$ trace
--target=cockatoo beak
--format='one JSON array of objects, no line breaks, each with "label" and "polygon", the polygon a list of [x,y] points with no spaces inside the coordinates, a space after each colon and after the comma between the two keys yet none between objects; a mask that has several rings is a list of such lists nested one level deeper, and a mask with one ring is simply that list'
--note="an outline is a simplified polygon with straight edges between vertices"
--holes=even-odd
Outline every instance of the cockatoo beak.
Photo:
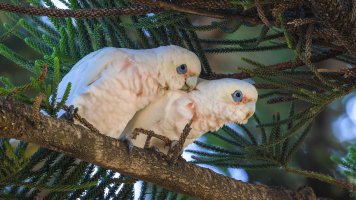
[{"label": "cockatoo beak", "polygon": [[254,101],[249,101],[246,105],[246,106],[248,110],[248,112],[246,114],[245,120],[247,121],[252,115],[253,117],[253,115],[255,111],[255,106],[256,106]]},{"label": "cockatoo beak", "polygon": [[198,81],[198,77],[196,76],[191,76],[187,78],[186,77],[185,84],[182,89],[183,90],[188,91],[188,92],[193,90],[193,88],[194,90],[196,86]]}]

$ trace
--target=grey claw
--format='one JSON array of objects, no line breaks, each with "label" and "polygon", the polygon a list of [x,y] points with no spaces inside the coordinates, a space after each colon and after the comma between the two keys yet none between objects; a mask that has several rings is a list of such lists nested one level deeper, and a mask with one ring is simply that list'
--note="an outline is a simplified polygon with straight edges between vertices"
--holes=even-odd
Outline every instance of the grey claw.
[{"label": "grey claw", "polygon": [[130,138],[126,136],[119,138],[118,140],[123,142],[126,143],[128,149],[128,153],[131,154],[133,149],[134,145],[131,138]]},{"label": "grey claw", "polygon": [[176,148],[177,143],[178,145],[178,140],[172,140],[170,146],[171,150],[172,149]]},{"label": "grey claw", "polygon": [[165,157],[167,155],[165,154],[159,150],[159,148],[155,146],[151,146],[147,148],[145,148],[145,149],[153,152],[161,156],[161,157]]},{"label": "grey claw", "polygon": [[167,155],[170,156],[172,156],[177,150],[177,148],[178,140],[171,140],[170,147],[169,145],[169,150]]},{"label": "grey claw", "polygon": [[70,105],[69,108],[70,109],[59,117],[61,120],[62,118],[72,123],[74,123],[74,115],[78,112],[78,108],[76,107],[73,106],[75,105]]},{"label": "grey claw", "polygon": [[160,153],[160,152],[159,148],[155,146],[150,146],[152,147],[144,148],[148,150],[149,150]]}]

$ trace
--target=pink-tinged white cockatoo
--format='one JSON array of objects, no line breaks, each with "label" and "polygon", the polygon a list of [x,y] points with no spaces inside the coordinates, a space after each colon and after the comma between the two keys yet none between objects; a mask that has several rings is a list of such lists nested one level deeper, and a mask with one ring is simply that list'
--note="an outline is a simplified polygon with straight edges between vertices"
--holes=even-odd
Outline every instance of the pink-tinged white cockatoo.
[{"label": "pink-tinged white cockatoo", "polygon": [[[83,117],[98,129],[102,133],[111,137],[118,138],[128,123],[137,112],[170,90],[192,90],[196,85],[201,69],[201,65],[199,59],[195,54],[188,50],[178,46],[171,45],[169,46],[162,46],[157,48],[136,50],[131,49],[107,47],[91,53],[82,58],[65,76],[59,85],[57,98],[58,102],[63,95],[68,82],[72,82],[72,87],[66,105],[73,105],[79,109],[78,114]],[[65,111],[62,111],[57,115],[60,116]]]},{"label": "pink-tinged white cockatoo", "polygon": [[[200,79],[195,90],[190,92],[178,91],[170,91],[150,104],[142,110],[137,113],[125,129],[120,137],[133,137],[132,133],[136,127],[154,131],[155,133],[166,137],[173,141],[177,141],[186,125],[192,120],[191,130],[184,144],[183,148],[190,144],[196,139],[205,133],[210,131],[214,131],[222,127],[225,123],[234,122],[242,124],[247,123],[248,119],[254,114],[256,101],[258,97],[258,93],[254,86],[249,83],[242,80],[232,79],[227,79],[213,80],[209,81]],[[164,142],[156,138],[152,137],[150,144],[159,149],[162,153],[167,153],[170,147],[166,146]],[[143,134],[139,134],[136,139],[132,140],[133,144],[138,147],[144,147],[147,136]]]}]

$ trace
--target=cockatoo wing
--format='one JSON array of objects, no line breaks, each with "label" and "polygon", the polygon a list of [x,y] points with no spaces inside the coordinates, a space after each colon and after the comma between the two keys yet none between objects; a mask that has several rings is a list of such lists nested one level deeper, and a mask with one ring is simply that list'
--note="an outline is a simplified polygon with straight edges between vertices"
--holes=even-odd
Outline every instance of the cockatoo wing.
[{"label": "cockatoo wing", "polygon": [[161,96],[168,90],[185,90],[194,88],[201,70],[199,58],[193,53],[181,47],[172,45],[149,49],[141,49],[135,50],[131,49],[107,47],[96,51],[89,54],[80,60],[63,79],[59,85],[57,97],[58,102],[63,95],[68,83],[71,82],[72,86],[69,96],[66,102],[67,105],[73,105],[79,109],[79,114],[86,119],[102,133],[111,137],[118,137],[122,132],[135,113],[154,101]]},{"label": "cockatoo wing", "polygon": [[[72,88],[66,104],[78,107],[80,115],[85,118],[104,134],[113,137],[118,137],[126,125],[136,112],[150,101],[145,102],[144,98],[138,97],[137,91],[140,91],[140,87],[144,87],[140,83],[148,82],[147,78],[139,72],[136,62],[129,57],[131,55],[121,49],[113,48],[105,48],[94,52],[90,53],[74,66],[72,70],[65,76],[59,85],[58,98],[63,94],[68,82],[72,82]],[[135,81],[129,81],[130,78]]]},{"label": "cockatoo wing", "polygon": [[107,48],[100,49],[85,56],[79,62],[75,64],[71,70],[61,81],[58,87],[57,94],[58,101],[63,96],[68,83],[71,82],[71,89],[69,97],[67,101],[70,104],[76,96],[78,96],[87,90],[88,86],[100,77],[100,76],[107,67],[109,62],[116,62],[116,67],[120,68],[125,61],[128,55],[120,49],[109,47],[105,47]]}]

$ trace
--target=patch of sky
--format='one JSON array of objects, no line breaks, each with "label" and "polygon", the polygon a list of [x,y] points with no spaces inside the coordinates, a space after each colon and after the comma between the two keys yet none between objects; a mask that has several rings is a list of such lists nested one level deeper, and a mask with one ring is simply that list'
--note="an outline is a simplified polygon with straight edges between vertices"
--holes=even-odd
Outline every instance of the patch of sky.
[{"label": "patch of sky", "polygon": [[346,96],[343,100],[343,104],[345,108],[345,113],[341,114],[332,124],[332,129],[335,136],[340,142],[344,142],[356,139],[356,94]]}]

